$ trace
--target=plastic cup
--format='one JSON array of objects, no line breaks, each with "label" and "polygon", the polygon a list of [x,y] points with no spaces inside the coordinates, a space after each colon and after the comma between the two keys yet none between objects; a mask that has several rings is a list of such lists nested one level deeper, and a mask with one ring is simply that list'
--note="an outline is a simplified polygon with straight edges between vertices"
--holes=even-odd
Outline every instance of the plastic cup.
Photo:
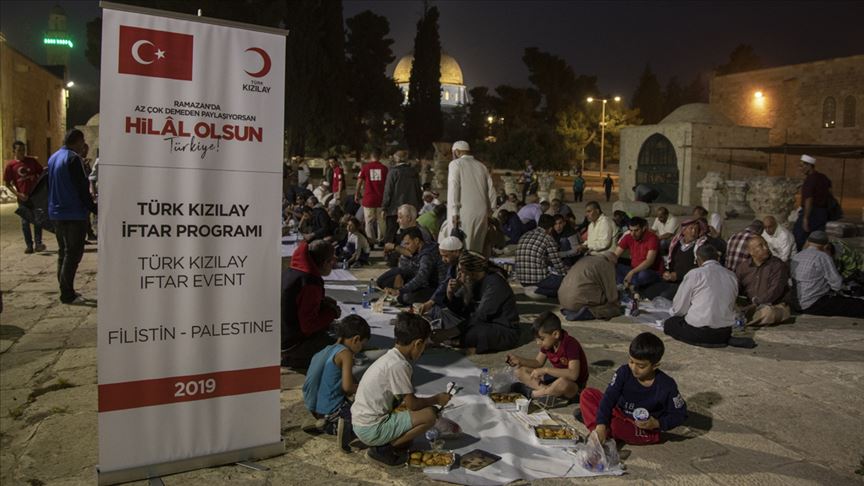
[{"label": "plastic cup", "polygon": [[518,412],[527,413],[529,408],[530,400],[526,398],[522,398],[515,400],[516,409]]}]

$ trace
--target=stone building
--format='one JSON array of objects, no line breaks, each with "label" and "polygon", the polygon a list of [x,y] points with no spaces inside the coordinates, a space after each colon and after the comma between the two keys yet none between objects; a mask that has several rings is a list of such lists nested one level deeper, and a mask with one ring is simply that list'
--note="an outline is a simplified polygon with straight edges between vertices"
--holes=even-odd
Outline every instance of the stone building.
[{"label": "stone building", "polygon": [[710,83],[710,105],[737,124],[769,128],[770,157],[767,172],[773,176],[799,177],[798,162],[800,152],[817,156],[817,168],[833,180],[835,196],[842,200],[844,207],[861,207],[864,202],[864,93],[864,55],[852,56],[713,77]]},{"label": "stone building", "polygon": [[[468,103],[466,86],[464,85],[461,67],[454,58],[442,52],[440,62],[441,104],[443,108],[462,106]],[[393,71],[393,80],[404,93],[404,103],[407,103],[410,76],[413,63],[413,55],[409,54],[401,58]]]},{"label": "stone building", "polygon": [[749,146],[765,146],[768,142],[768,128],[735,125],[731,120],[703,102],[680,106],[657,124],[623,128],[621,134],[619,193],[622,200],[630,201],[634,199],[633,187],[638,184],[646,184],[658,190],[660,196],[656,202],[689,205],[701,204],[701,189],[696,185],[710,172],[718,172],[730,179],[741,179],[764,174],[768,159],[766,155],[755,151],[729,150],[734,147]]},{"label": "stone building", "polygon": [[0,157],[4,161],[11,157],[12,144],[16,139],[27,143],[28,154],[35,157],[43,164],[47,163],[48,157],[61,146],[66,128],[66,92],[63,68],[58,68],[41,66],[9,45],[4,36],[0,33]]}]

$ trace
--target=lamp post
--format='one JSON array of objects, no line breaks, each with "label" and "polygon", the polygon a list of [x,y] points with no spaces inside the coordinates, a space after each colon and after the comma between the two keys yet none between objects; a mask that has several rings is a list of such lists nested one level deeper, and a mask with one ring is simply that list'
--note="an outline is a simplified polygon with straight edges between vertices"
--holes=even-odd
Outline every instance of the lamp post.
[{"label": "lamp post", "polygon": [[[602,176],[604,169],[604,156],[605,134],[605,127],[606,123],[605,118],[605,109],[607,103],[609,99],[595,99],[598,101],[602,101],[602,106],[600,122],[601,132],[600,163],[600,172]],[[620,102],[621,98],[620,96],[615,96],[612,100],[616,102]],[[596,100],[592,97],[588,97],[587,100],[588,103],[592,103]]]}]

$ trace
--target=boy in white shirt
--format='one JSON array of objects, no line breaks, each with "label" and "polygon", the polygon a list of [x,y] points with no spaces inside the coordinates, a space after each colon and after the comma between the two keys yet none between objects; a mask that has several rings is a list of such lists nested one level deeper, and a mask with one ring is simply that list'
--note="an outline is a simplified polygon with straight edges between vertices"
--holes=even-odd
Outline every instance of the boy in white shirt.
[{"label": "boy in white shirt", "polygon": [[[434,425],[438,413],[435,405],[442,407],[450,401],[449,393],[442,393],[429,397],[419,398],[415,396],[412,381],[413,368],[412,363],[417,361],[425,351],[426,343],[431,334],[431,328],[428,322],[419,315],[403,312],[397,315],[394,332],[396,341],[396,346],[372,364],[360,381],[354,403],[351,408],[354,432],[361,441],[370,446],[367,454],[370,458],[389,466],[397,466],[405,463],[407,459],[407,448],[413,439],[423,434]],[[394,411],[400,402],[404,402],[407,411]]]}]

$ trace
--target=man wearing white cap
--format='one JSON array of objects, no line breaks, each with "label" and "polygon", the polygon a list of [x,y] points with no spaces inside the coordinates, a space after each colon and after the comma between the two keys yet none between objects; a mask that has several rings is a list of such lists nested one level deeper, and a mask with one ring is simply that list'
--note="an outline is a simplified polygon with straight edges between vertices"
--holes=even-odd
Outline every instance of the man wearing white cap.
[{"label": "man wearing white cap", "polygon": [[805,154],[801,156],[801,170],[805,177],[801,190],[801,209],[793,230],[798,251],[802,249],[810,233],[814,231],[824,231],[828,218],[828,204],[832,200],[831,191],[831,182],[824,174],[817,172],[815,166],[817,160],[813,157]]},{"label": "man wearing white cap", "polygon": [[457,237],[449,236],[441,240],[438,248],[442,261],[448,265],[447,277],[440,282],[438,287],[430,299],[423,304],[422,314],[432,313],[434,319],[440,317],[440,308],[444,305],[444,301],[449,281],[457,277],[457,265],[463,249],[463,244]]},{"label": "man wearing white cap", "polygon": [[497,196],[489,173],[485,166],[471,155],[469,143],[457,140],[452,147],[454,160],[450,162],[448,170],[447,218],[442,227],[439,240],[451,236],[453,228],[460,228],[465,235],[465,249],[483,254],[488,221]]}]

